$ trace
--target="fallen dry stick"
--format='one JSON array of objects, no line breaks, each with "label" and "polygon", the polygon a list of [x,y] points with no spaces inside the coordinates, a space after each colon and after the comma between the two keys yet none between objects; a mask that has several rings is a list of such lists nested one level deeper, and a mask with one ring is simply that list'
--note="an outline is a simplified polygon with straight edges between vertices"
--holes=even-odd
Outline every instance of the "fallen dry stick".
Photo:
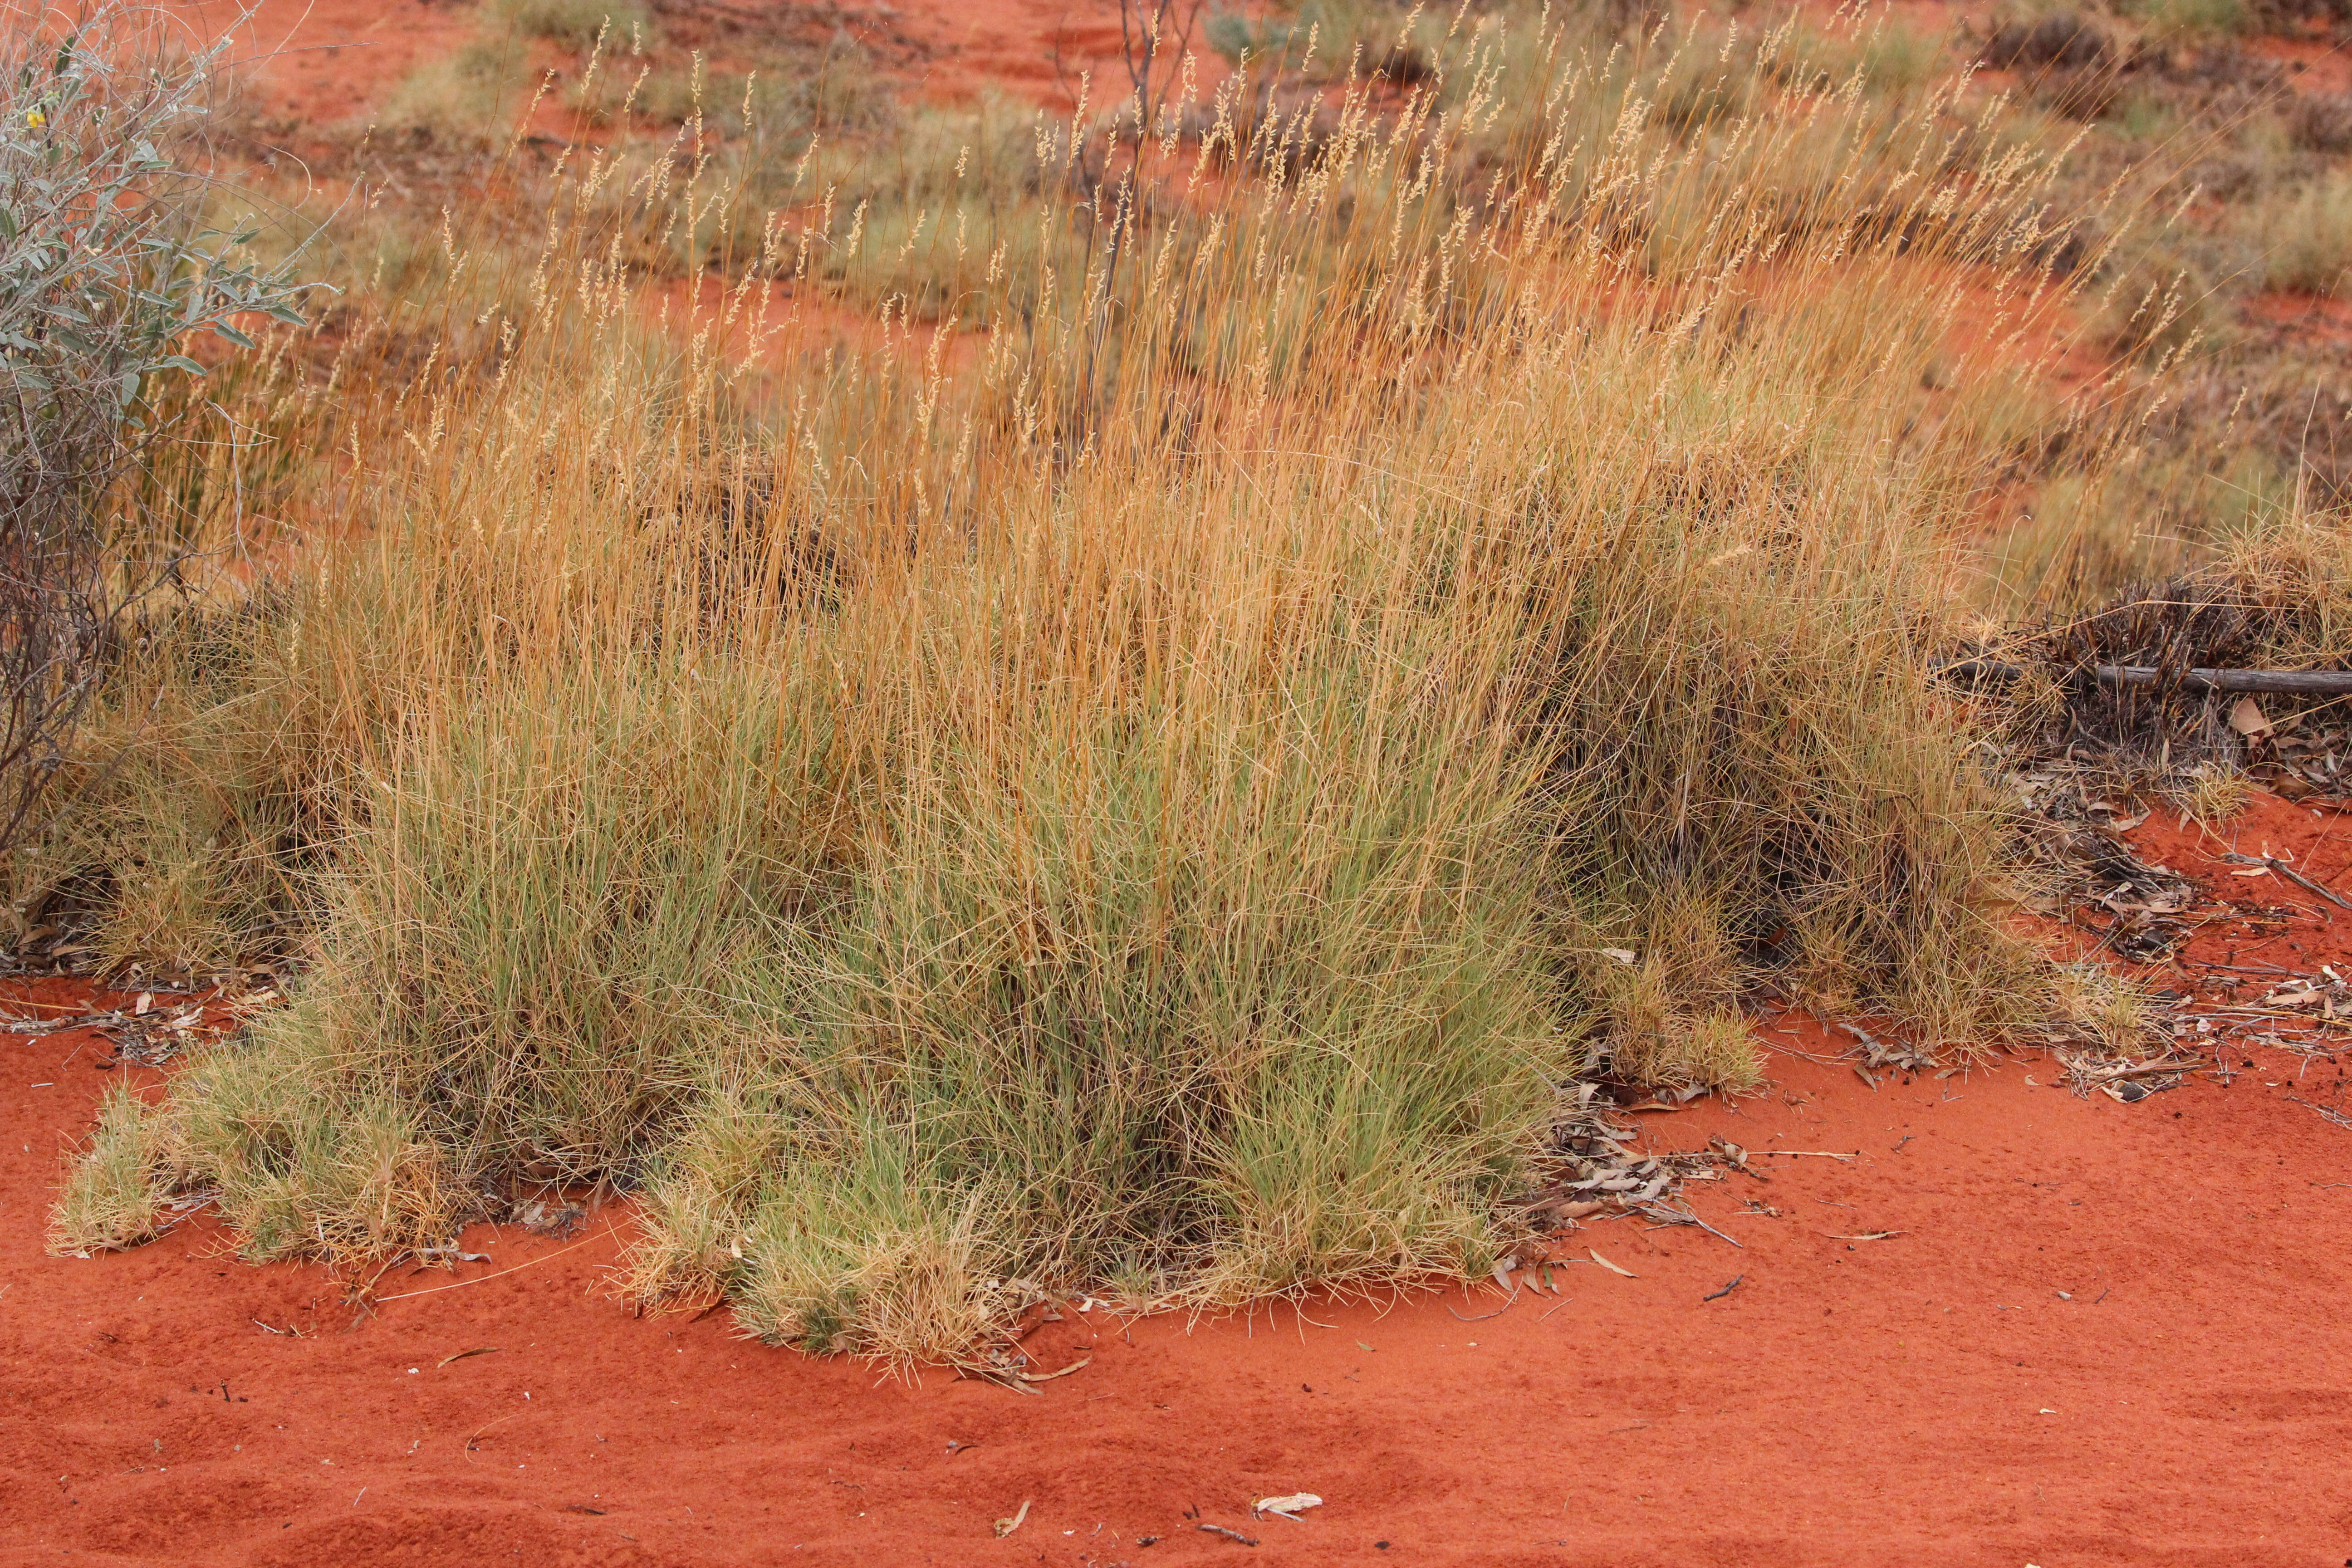
[{"label": "fallen dry stick", "polygon": [[2352,903],[2327,888],[2283,862],[2273,858],[2269,861],[2272,870],[2307,890],[2347,910],[2352,910]]},{"label": "fallen dry stick", "polygon": [[367,1298],[371,1306],[465,1287],[484,1282],[536,1266],[600,1238],[592,1237],[559,1250],[494,1273],[440,1286],[387,1296]]},{"label": "fallen dry stick", "polygon": [[479,1438],[494,1426],[517,1418],[522,1412],[518,1412],[508,1415],[498,1417],[478,1426],[467,1439],[464,1447],[464,1454],[468,1457],[477,1450]]},{"label": "fallen dry stick", "polygon": [[2341,1111],[2304,1100],[2298,1096],[2290,1094],[2284,1097],[2291,1101],[2305,1105],[2313,1110],[2324,1119],[2337,1126],[2352,1129],[2352,1119]]},{"label": "fallen dry stick", "polygon": [[2203,1065],[2202,1058],[2189,1058],[2171,1061],[2145,1063],[2135,1066],[2091,1069],[2103,1077],[2120,1079],[2187,1070]]},{"label": "fallen dry stick", "polygon": [[[2352,694],[2352,671],[2300,671],[2200,668],[2170,670],[2150,667],[2095,665],[2090,668],[2099,684],[2121,686],[2151,685],[2172,677],[2183,689],[2252,692],[2284,692],[2322,696]],[[1931,672],[1948,675],[1981,674],[2011,680],[2021,678],[2025,669],[2017,664],[1989,658],[1963,658],[1930,663]]]},{"label": "fallen dry stick", "polygon": [[1033,1384],[1049,1381],[1070,1374],[1091,1363],[1091,1355],[1087,1355],[1052,1373],[1039,1373],[1017,1372],[1013,1374],[1024,1382]]}]

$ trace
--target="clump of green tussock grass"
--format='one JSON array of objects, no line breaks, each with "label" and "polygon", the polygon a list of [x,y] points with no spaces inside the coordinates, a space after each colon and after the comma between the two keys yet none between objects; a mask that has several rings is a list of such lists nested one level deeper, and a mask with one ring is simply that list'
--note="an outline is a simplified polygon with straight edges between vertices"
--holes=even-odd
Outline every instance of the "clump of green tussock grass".
[{"label": "clump of green tussock grass", "polygon": [[[598,0],[495,0],[476,34],[449,54],[424,61],[408,73],[368,119],[373,132],[400,144],[481,152],[515,134],[517,120],[549,86],[531,58],[532,41],[544,39],[565,50],[595,54],[608,76],[617,71],[634,79],[657,114],[677,110],[668,125],[687,119],[699,101],[700,68],[657,68],[645,57],[658,37],[649,15],[640,6]],[[738,77],[727,110],[742,101],[746,83]],[[594,102],[595,72],[584,82],[585,101]]]},{"label": "clump of green tussock grass", "polygon": [[838,34],[824,44],[760,54],[748,62],[713,69],[698,53],[685,55],[671,47],[628,47],[635,35],[625,31],[614,47],[595,57],[573,90],[572,99],[591,123],[671,128],[694,124],[707,140],[731,144],[748,141],[754,155],[798,155],[813,135],[836,136],[883,130],[894,120],[895,100],[865,49]]},{"label": "clump of green tussock grass", "polygon": [[[2000,921],[2007,825],[1978,774],[1969,717],[1929,684],[1926,664],[1960,609],[1956,539],[2021,416],[1948,339],[1963,288],[2022,322],[2059,305],[2042,161],[1989,137],[1955,142],[1950,100],[1896,103],[1800,73],[1741,110],[1670,124],[1648,95],[1667,70],[1551,39],[1556,79],[1534,96],[1503,92],[1517,36],[1498,25],[1437,49],[1437,82],[1403,106],[1355,86],[1309,147],[1271,130],[1245,157],[1239,88],[1201,146],[1133,118],[929,142],[898,171],[806,160],[756,242],[647,313],[637,237],[751,232],[707,167],[585,150],[558,185],[544,252],[516,266],[453,237],[408,319],[441,334],[424,353],[389,332],[341,362],[351,390],[318,447],[354,512],[272,575],[266,616],[210,605],[158,627],[112,710],[123,734],[167,732],[137,787],[58,844],[58,888],[114,847],[191,842],[142,805],[202,768],[236,781],[226,842],[278,845],[204,867],[214,910],[268,910],[303,951],[292,1005],[192,1065],[150,1113],[158,1183],[213,1189],[257,1256],[413,1246],[519,1183],[602,1182],[643,1194],[642,1300],[731,1301],[756,1334],[898,1362],[961,1353],[1038,1288],[1207,1304],[1483,1272],[1514,1240],[1522,1191],[1563,1089],[1601,1068],[1656,1082],[1746,1087],[1758,1070],[1740,1023],[1760,986],[1906,1023],[1940,1047],[2039,1017],[2047,981]],[[88,917],[128,949],[183,862],[160,847],[88,884]]]},{"label": "clump of green tussock grass", "polygon": [[[1844,489],[1863,469],[1791,411],[1797,439],[1649,453],[1656,510],[1618,542],[1622,565],[1586,585],[1585,637],[1565,652],[1579,675],[1566,689],[1567,766],[1603,773],[1597,819],[1585,822],[1595,863],[1572,897],[1591,931],[1581,967],[1604,992],[1627,995],[1619,1046],[1636,1077],[1709,1082],[1665,1047],[1696,1024],[1732,1005],[1765,965],[1832,1010],[1873,999],[1931,1039],[1954,1041],[2014,1026],[2000,998],[2031,966],[1991,930],[2000,855],[1986,833],[1988,805],[1965,769],[1918,752],[1916,738],[1945,722],[1900,647],[1906,630],[1838,589],[1863,578],[1917,604],[1933,602],[1908,506],[1933,508],[1933,496]],[[1792,378],[1748,389],[1756,408],[1790,405]],[[1740,425],[1738,399],[1712,412],[1717,441]],[[1631,967],[1591,953],[1607,946],[1636,952]]]},{"label": "clump of green tussock grass", "polygon": [[2300,188],[2247,208],[2242,220],[2247,237],[2262,249],[2257,277],[2263,288],[2318,293],[2341,293],[2347,285],[2347,273],[2352,273],[2352,174],[2339,171],[2325,174]]},{"label": "clump of green tussock grass", "polygon": [[2252,30],[2256,23],[2255,8],[2242,0],[2126,0],[2118,7],[2120,14],[2139,22],[2150,38],[2165,41],[2225,37]]},{"label": "clump of green tussock grass", "polygon": [[[1529,887],[1507,868],[1537,854],[1523,811],[1534,781],[1498,728],[1495,630],[1441,616],[1423,627],[1381,626],[1378,608],[1285,616],[1264,579],[1241,578],[1244,612],[1205,621],[1136,692],[1049,713],[1046,733],[1063,736],[1054,762],[1009,754],[925,789],[845,923],[831,1007],[865,1059],[889,1062],[891,1119],[915,1129],[958,1187],[1013,1194],[1023,1229],[1052,1249],[1027,1261],[1051,1277],[1096,1274],[1127,1256],[1216,1280],[1214,1294],[1477,1263],[1481,1211],[1517,1173],[1570,1054],[1553,1031]],[[1265,664],[1220,669],[1199,659],[1223,633],[1260,646]],[[1465,633],[1458,658],[1420,640],[1444,629]],[[1452,713],[1430,700],[1434,686],[1463,703]]]},{"label": "clump of green tussock grass", "polygon": [[79,1254],[132,1247],[153,1238],[164,1228],[170,1160],[159,1142],[149,1106],[126,1086],[117,1085],[101,1097],[88,1145],[69,1162],[63,1190],[52,1212],[47,1239],[50,1252]]},{"label": "clump of green tussock grass", "polygon": [[751,1048],[740,1042],[784,1016],[777,950],[809,880],[791,865],[793,807],[775,792],[810,782],[770,773],[792,753],[772,703],[736,685],[666,684],[641,669],[608,688],[543,686],[460,715],[461,734],[404,741],[352,817],[321,915],[324,935],[299,1001],[255,1025],[250,1045],[212,1051],[182,1072],[164,1120],[185,1170],[216,1189],[250,1256],[421,1245],[480,1205],[477,1181],[492,1171],[542,1180],[634,1181],[705,1074]]},{"label": "clump of green tussock grass", "polygon": [[[1528,880],[1513,868],[1543,853],[1527,816],[1536,762],[1510,746],[1492,696],[1516,640],[1484,600],[1446,617],[1397,616],[1400,567],[1358,542],[1287,529],[1277,551],[1232,484],[1143,507],[1146,519],[1044,517],[1042,537],[991,530],[975,562],[937,561],[882,597],[912,601],[926,643],[876,667],[866,721],[886,723],[905,773],[811,963],[794,1043],[743,1088],[713,1093],[650,1192],[664,1231],[642,1262],[641,1288],[656,1296],[731,1292],[762,1334],[895,1354],[915,1322],[976,1324],[1017,1301],[986,1287],[1012,1266],[1032,1278],[1141,1277],[1201,1300],[1480,1266],[1492,1244],[1485,1216],[1517,1177],[1576,1050],[1558,1028]],[[1075,665],[1007,639],[1008,612],[1027,602],[1058,626]],[[1180,516],[1223,520],[1203,536],[1170,526]]]},{"label": "clump of green tussock grass", "polygon": [[[774,951],[788,942],[794,906],[811,895],[793,797],[824,783],[793,771],[802,743],[766,696],[722,669],[698,680],[635,668],[611,682],[540,683],[444,718],[455,731],[407,740],[342,853],[301,1026],[320,1033],[360,1083],[398,1091],[468,1170],[529,1165],[557,1180],[629,1175],[704,1063],[725,1058],[731,1039],[772,1023],[780,1009]],[[386,986],[396,978],[430,974],[432,984]]]},{"label": "clump of green tussock grass", "polygon": [[426,61],[403,79],[369,119],[380,133],[419,142],[460,147],[486,147],[507,136],[530,89],[519,47],[513,43],[477,37],[445,58]]},{"label": "clump of green tussock grass", "polygon": [[256,1262],[290,1256],[374,1256],[445,1242],[464,1221],[479,1214],[480,1199],[392,1086],[355,1089],[335,1056],[316,1004],[306,999],[257,1030],[250,1043],[208,1050],[184,1068],[167,1104],[148,1112],[156,1137],[173,1156],[163,1174],[174,1186],[215,1189],[219,1211],[239,1236],[239,1254]]},{"label": "clump of green tussock grass", "polygon": [[646,8],[629,0],[493,0],[488,14],[492,20],[525,37],[545,38],[574,50],[585,50],[605,38],[635,51],[653,42],[652,22]]}]

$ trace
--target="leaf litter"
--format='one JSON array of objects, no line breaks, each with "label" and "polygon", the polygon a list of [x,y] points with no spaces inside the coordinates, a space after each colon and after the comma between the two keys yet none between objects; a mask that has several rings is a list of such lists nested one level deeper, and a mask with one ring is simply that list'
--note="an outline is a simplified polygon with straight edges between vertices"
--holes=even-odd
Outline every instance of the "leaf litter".
[{"label": "leaf litter", "polygon": [[1705,1225],[1694,1213],[1671,1202],[1685,1182],[1718,1180],[1725,1166],[1745,1166],[1745,1156],[1727,1153],[1723,1146],[1685,1152],[1646,1154],[1631,1147],[1633,1128],[1609,1119],[1607,1110],[1680,1109],[1680,1105],[1618,1106],[1606,1101],[1598,1084],[1577,1085],[1574,1104],[1554,1129],[1547,1161],[1549,1180],[1517,1202],[1528,1225],[1539,1235],[1574,1231],[1590,1218],[1642,1215],[1659,1224]]}]

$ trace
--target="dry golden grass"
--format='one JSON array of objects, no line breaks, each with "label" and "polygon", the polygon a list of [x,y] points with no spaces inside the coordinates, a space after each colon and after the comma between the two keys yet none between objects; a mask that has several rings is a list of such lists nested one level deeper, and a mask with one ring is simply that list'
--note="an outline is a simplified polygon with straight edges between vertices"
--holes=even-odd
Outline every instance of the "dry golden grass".
[{"label": "dry golden grass", "polygon": [[[535,254],[456,232],[362,285],[331,387],[273,393],[270,426],[304,458],[272,492],[307,540],[246,579],[206,584],[119,674],[105,744],[134,745],[38,859],[10,868],[19,907],[78,899],[114,952],[202,969],[275,943],[307,963],[292,1005],[188,1068],[157,1111],[121,1110],[68,1188],[59,1234],[84,1246],[138,1229],[123,1149],[156,1149],[155,1183],[215,1186],[252,1255],[381,1250],[436,1238],[501,1183],[594,1181],[644,1194],[635,1289],[649,1300],[726,1299],[764,1337],[902,1362],[960,1352],[1041,1283],[1201,1303],[1486,1269],[1564,1088],[1586,1071],[1738,1089],[1757,1077],[1739,1013],[1762,980],[1826,1008],[1864,1007],[1945,1049],[2039,1022],[2057,1001],[2048,972],[2006,931],[2008,834],[1969,720],[1926,674],[1966,614],[1964,536],[2014,444],[2060,428],[2091,454],[2117,450],[2081,407],[2021,405],[2016,353],[2078,283],[2052,268],[2051,159],[1879,44],[1837,53],[1810,33],[1650,57],[1514,16],[1432,44],[1444,74],[1406,95],[1357,82],[1330,113],[1252,120],[1229,94],[1200,142],[1113,115],[865,171],[812,157],[752,172],[687,137],[674,158],[584,147],[514,182],[545,207]],[[1955,353],[1951,322],[1990,300],[1997,331]]]}]

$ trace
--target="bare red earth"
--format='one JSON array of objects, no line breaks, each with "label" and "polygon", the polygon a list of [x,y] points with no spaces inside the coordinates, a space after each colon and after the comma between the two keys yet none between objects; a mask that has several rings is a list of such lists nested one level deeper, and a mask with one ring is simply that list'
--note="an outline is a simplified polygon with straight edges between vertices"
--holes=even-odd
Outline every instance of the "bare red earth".
[{"label": "bare red earth", "polygon": [[271,110],[306,125],[322,127],[359,121],[409,72],[425,60],[453,51],[472,31],[473,8],[420,0],[250,0],[236,5],[219,0],[184,0],[175,7],[194,37],[234,37],[227,58],[254,73]]},{"label": "bare red earth", "polygon": [[2248,298],[2245,306],[2246,318],[2261,331],[2316,344],[2352,345],[2352,300],[2324,295],[2266,290]]},{"label": "bare red earth", "polygon": [[[802,15],[878,50],[882,58],[934,100],[966,100],[988,91],[1068,107],[1080,99],[1103,110],[1129,92],[1117,0],[923,0],[903,6],[829,0],[762,0],[761,5],[730,7],[740,16]],[[233,28],[236,42],[229,58],[251,67],[270,110],[304,126],[364,124],[369,111],[417,64],[457,48],[477,31],[479,8],[445,0],[247,0],[239,6],[215,0],[178,0],[192,37],[215,37]],[[1200,80],[1213,86],[1225,69],[1195,32]],[[549,129],[570,129],[560,114]]]},{"label": "bare red earth", "polygon": [[2247,47],[2257,56],[2286,66],[2291,85],[2298,91],[2317,93],[2352,91],[2352,56],[2348,56],[2343,44],[2323,36],[2268,37],[2248,39]]},{"label": "bare red earth", "polygon": [[[739,1339],[729,1317],[632,1317],[610,1283],[627,1217],[609,1210],[571,1244],[478,1227],[466,1240],[492,1262],[385,1278],[376,1314],[357,1320],[323,1268],[240,1265],[207,1220],[124,1256],[47,1258],[41,1237],[60,1160],[106,1079],[86,1034],[0,1041],[0,1563],[561,1564],[1420,1563],[1636,1565],[2327,1564],[2352,1559],[2351,1131],[2320,1114],[2347,1105],[2336,1060],[2233,1047],[2227,1086],[2213,1072],[2131,1106],[2069,1094],[2042,1058],[1867,1089],[1847,1067],[1776,1050],[1769,1095],[1642,1120],[1658,1147],[1695,1147],[1718,1133],[1753,1149],[1852,1153],[1757,1160],[1772,1176],[1696,1186],[1698,1212],[1743,1245],[1628,1220],[1586,1226],[1556,1256],[1611,1259],[1560,1265],[1561,1297],[1495,1291],[1195,1321],[1075,1314],[1030,1340],[1045,1366],[1094,1359],[1031,1398],[937,1373],[912,1387]],[[2344,818],[2265,799],[2240,832],[2346,883]],[[2140,853],[2210,877],[2224,843],[2150,823]],[[2346,958],[2345,926],[2301,921],[2279,953],[2299,970]],[[1301,1523],[1249,1515],[1253,1499],[1306,1489],[1328,1500]],[[1764,1037],[1814,1056],[1837,1048],[1811,1026]]]}]

